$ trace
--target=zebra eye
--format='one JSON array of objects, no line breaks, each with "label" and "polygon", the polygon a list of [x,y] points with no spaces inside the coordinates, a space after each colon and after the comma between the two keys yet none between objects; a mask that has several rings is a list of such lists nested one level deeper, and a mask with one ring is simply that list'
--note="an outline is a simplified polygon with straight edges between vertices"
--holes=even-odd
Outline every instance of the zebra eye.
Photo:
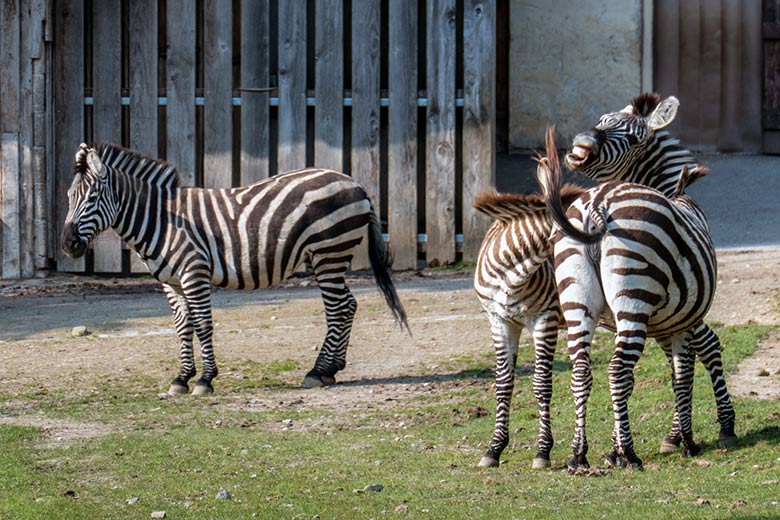
[{"label": "zebra eye", "polygon": [[630,145],[635,145],[638,143],[638,139],[635,135],[631,134],[628,134],[627,139]]},{"label": "zebra eye", "polygon": [[98,198],[98,194],[97,190],[93,190],[95,191],[92,191],[88,194],[87,199],[91,202],[95,202]]}]

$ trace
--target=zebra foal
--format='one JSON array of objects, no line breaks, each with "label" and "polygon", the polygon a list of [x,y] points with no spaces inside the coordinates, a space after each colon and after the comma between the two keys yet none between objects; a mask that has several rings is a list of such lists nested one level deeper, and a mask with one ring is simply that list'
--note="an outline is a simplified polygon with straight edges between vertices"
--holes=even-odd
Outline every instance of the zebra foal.
[{"label": "zebra foal", "polygon": [[69,207],[61,237],[62,250],[71,257],[83,256],[94,237],[111,226],[143,260],[152,275],[160,282],[171,307],[180,344],[180,371],[168,390],[172,394],[188,393],[188,382],[196,373],[193,352],[193,334],[200,342],[203,368],[192,394],[213,393],[212,381],[218,374],[212,343],[211,284],[230,289],[255,289],[268,287],[291,276],[300,265],[308,265],[317,280],[325,306],[327,333],[315,364],[303,380],[305,388],[333,384],[336,372],[344,368],[350,332],[357,305],[343,278],[354,253],[368,229],[368,254],[377,284],[398,323],[408,328],[405,311],[397,295],[388,269],[391,258],[382,238],[379,223],[365,190],[348,176],[329,170],[310,168],[279,175],[253,185],[231,189],[201,189],[180,186],[175,166],[108,143],[93,149],[82,143],[76,153],[73,182],[68,192]]},{"label": "zebra foal", "polygon": [[641,96],[620,112],[604,115],[594,130],[577,136],[566,159],[568,166],[603,184],[589,190],[565,210],[559,194],[562,178],[551,132],[548,136],[548,157],[538,175],[547,206],[561,230],[555,237],[555,271],[561,305],[568,329],[568,351],[573,364],[572,385],[576,410],[575,434],[572,444],[573,455],[568,464],[571,470],[587,467],[586,408],[592,382],[589,354],[592,336],[600,316],[616,329],[616,350],[608,368],[614,415],[613,448],[607,456],[607,465],[642,469],[642,463],[634,449],[628,417],[628,400],[633,390],[633,369],[648,337],[654,337],[671,354],[679,433],[688,453],[695,454],[700,450],[693,440],[691,421],[693,350],[700,351],[713,379],[723,442],[732,441],[734,416],[722,376],[719,340],[702,321],[714,297],[716,270],[715,255],[703,212],[693,200],[684,194],[684,188],[707,171],[694,163],[691,154],[661,130],[673,120],[679,103],[673,96],[663,101],[655,94]]},{"label": "zebra foal", "polygon": [[[541,196],[537,194],[521,195],[487,192],[477,195],[474,204],[476,209],[495,219],[484,238],[479,251],[474,278],[474,289],[483,308],[488,315],[496,359],[496,419],[494,433],[488,449],[478,465],[485,467],[498,467],[499,459],[509,440],[509,420],[520,334],[525,327],[533,336],[535,353],[533,391],[538,403],[539,419],[538,449],[532,464],[534,468],[549,467],[553,440],[550,422],[550,405],[552,393],[552,372],[557,335],[562,319],[555,282],[552,258],[552,243],[549,238],[553,229],[553,222]],[[572,185],[565,185],[562,195],[566,205],[585,190]]]}]

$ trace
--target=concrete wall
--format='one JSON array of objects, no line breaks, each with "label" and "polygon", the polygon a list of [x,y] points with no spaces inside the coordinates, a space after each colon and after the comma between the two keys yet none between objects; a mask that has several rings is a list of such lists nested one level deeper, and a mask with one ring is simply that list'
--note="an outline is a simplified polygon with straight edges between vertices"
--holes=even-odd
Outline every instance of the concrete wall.
[{"label": "concrete wall", "polygon": [[651,83],[647,73],[651,53],[642,39],[646,36],[647,18],[652,15],[652,0],[510,0],[511,38],[509,64],[510,89],[509,98],[509,142],[512,152],[541,147],[546,127],[549,123],[556,123],[559,147],[564,147],[576,133],[592,126],[603,112],[620,110]]}]

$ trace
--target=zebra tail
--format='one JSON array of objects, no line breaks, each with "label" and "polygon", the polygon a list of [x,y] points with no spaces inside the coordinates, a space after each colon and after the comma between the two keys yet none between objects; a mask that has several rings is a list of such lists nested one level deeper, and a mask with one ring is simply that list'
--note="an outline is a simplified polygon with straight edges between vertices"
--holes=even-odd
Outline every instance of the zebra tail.
[{"label": "zebra tail", "polygon": [[590,232],[576,228],[567,217],[563,199],[568,194],[562,194],[563,178],[557,151],[554,140],[554,125],[548,128],[546,139],[546,156],[537,155],[535,159],[538,163],[537,172],[537,179],[540,185],[545,203],[551,217],[565,235],[584,243],[594,243],[600,240],[605,230],[602,219],[596,218],[597,229]]},{"label": "zebra tail", "polygon": [[368,233],[368,251],[369,259],[374,275],[376,283],[381,292],[397,323],[411,335],[411,331],[407,322],[407,315],[395,289],[389,270],[392,264],[392,255],[388,246],[384,241],[381,230],[381,226],[378,219],[372,209]]}]

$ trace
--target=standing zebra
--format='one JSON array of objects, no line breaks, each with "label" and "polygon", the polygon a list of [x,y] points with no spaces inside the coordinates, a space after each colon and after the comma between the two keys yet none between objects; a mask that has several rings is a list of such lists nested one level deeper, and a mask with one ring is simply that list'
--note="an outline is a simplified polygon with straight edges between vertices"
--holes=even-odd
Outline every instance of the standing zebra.
[{"label": "standing zebra", "polygon": [[657,338],[666,351],[671,349],[679,433],[688,453],[695,454],[699,449],[692,438],[690,399],[692,390],[693,348],[703,348],[716,391],[722,440],[733,439],[734,414],[722,376],[719,340],[702,321],[714,296],[716,272],[715,255],[703,212],[694,201],[682,193],[689,184],[707,172],[665,132],[657,132],[672,122],[679,104],[673,96],[662,101],[655,93],[640,96],[621,112],[604,115],[593,130],[575,137],[573,148],[566,158],[569,166],[604,184],[591,189],[565,210],[560,199],[561,174],[550,133],[548,137],[548,158],[542,162],[539,178],[550,213],[563,232],[556,233],[554,253],[559,297],[568,329],[568,351],[573,364],[572,383],[576,409],[576,424],[569,469],[587,468],[586,407],[592,383],[589,355],[591,338],[602,312],[608,310],[617,333],[615,353],[608,368],[615,421],[612,450],[607,457],[607,465],[643,468],[635,452],[629,426],[627,401],[633,390],[633,368],[640,357],[647,337]]},{"label": "standing zebra", "polygon": [[398,324],[407,327],[406,314],[394,288],[388,269],[390,256],[383,241],[379,224],[365,190],[348,176],[329,170],[306,169],[279,175],[254,185],[232,189],[203,189],[182,187],[174,166],[107,143],[95,150],[82,143],[75,158],[74,179],[68,192],[69,206],[60,243],[65,253],[74,258],[84,255],[91,240],[110,226],[140,255],[153,276],[160,281],[171,307],[181,348],[180,372],[170,385],[169,394],[188,393],[188,382],[196,373],[193,355],[193,332],[201,344],[203,369],[192,393],[198,395],[214,392],[211,382],[218,372],[212,346],[211,284],[230,289],[262,289],[291,276],[303,263],[312,270],[320,288],[325,306],[327,334],[313,369],[303,378],[305,388],[333,384],[335,373],[344,367],[356,302],[344,281],[354,251],[368,228],[368,252],[375,279]]},{"label": "standing zebra", "polygon": [[[484,238],[478,256],[474,279],[474,287],[478,297],[489,318],[496,357],[496,419],[494,433],[488,450],[478,465],[485,467],[496,467],[509,439],[509,419],[518,350],[518,339],[524,327],[530,330],[534,339],[535,357],[533,392],[538,402],[539,418],[538,451],[533,460],[533,468],[544,468],[550,465],[549,455],[553,445],[550,417],[550,404],[552,393],[552,371],[557,335],[562,319],[555,282],[550,236],[553,229],[553,222],[541,197],[537,194],[519,195],[486,192],[478,195],[473,203],[476,209],[495,219]],[[564,204],[568,204],[585,190],[572,185],[565,185],[563,192]]]}]

